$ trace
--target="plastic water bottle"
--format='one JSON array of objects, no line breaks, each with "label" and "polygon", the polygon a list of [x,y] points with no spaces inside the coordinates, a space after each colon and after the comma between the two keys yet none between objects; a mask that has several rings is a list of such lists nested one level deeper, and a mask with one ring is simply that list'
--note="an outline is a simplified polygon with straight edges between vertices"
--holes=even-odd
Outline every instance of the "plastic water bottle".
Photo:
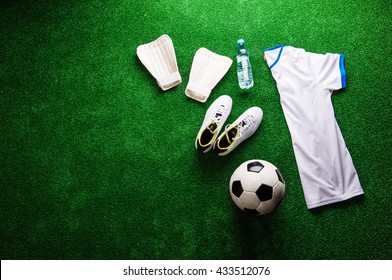
[{"label": "plastic water bottle", "polygon": [[248,89],[252,87],[254,83],[253,80],[252,70],[249,58],[250,54],[248,49],[246,48],[245,47],[245,43],[243,39],[239,39],[237,42],[238,48],[236,53],[237,63],[237,72],[239,85],[241,89]]}]

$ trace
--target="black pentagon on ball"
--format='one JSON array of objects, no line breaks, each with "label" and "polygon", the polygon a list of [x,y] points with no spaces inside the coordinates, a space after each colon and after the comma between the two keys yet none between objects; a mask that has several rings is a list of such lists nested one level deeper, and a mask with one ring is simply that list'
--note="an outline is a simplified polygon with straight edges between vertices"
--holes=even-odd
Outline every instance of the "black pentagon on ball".
[{"label": "black pentagon on ball", "polygon": [[258,190],[256,192],[257,197],[261,200],[259,201],[266,201],[272,199],[273,192],[273,188],[270,186],[263,184],[258,188]]},{"label": "black pentagon on ball", "polygon": [[247,166],[247,168],[248,172],[252,172],[259,173],[264,167],[265,166],[261,163],[257,161],[254,161],[250,163]]},{"label": "black pentagon on ball", "polygon": [[240,181],[239,180],[232,182],[232,193],[238,198],[240,197],[244,190]]},{"label": "black pentagon on ball", "polygon": [[244,208],[244,212],[245,212],[249,214],[258,215],[261,214],[255,209]]},{"label": "black pentagon on ball", "polygon": [[285,184],[285,182],[281,173],[279,169],[276,169],[276,173],[280,182],[284,184]]}]

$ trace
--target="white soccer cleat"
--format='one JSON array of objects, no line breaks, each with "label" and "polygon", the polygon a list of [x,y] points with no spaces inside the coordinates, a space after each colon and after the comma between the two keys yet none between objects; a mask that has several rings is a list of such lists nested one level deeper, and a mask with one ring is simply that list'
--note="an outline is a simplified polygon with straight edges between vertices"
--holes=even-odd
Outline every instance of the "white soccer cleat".
[{"label": "white soccer cleat", "polygon": [[232,151],[241,143],[248,138],[253,135],[260,125],[263,117],[263,111],[258,107],[252,107],[247,110],[240,116],[231,124],[227,125],[224,132],[220,135],[215,143],[214,148],[218,155],[222,156],[226,155]]},{"label": "white soccer cleat", "polygon": [[207,100],[212,90],[228,71],[232,63],[232,59],[228,57],[217,54],[205,48],[199,48],[194,57],[192,64],[189,81],[185,91],[185,94],[189,97],[203,103]]},{"label": "white soccer cleat", "polygon": [[167,90],[181,83],[181,77],[178,69],[176,57],[174,47],[171,38],[167,35],[163,35],[154,41],[146,44],[140,45],[137,49],[137,55],[141,61],[147,69],[157,81],[162,90]]},{"label": "white soccer cleat", "polygon": [[216,139],[224,123],[227,119],[231,111],[232,105],[232,101],[231,97],[227,95],[223,95],[218,98],[211,104],[206,113],[204,120],[196,138],[195,145],[196,149],[200,151],[205,153],[211,150]]}]

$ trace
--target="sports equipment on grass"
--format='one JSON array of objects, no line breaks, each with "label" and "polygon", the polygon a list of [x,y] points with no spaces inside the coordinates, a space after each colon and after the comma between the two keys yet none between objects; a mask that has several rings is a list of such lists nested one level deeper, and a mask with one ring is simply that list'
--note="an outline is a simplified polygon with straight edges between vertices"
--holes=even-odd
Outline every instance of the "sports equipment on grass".
[{"label": "sports equipment on grass", "polygon": [[233,123],[226,126],[225,130],[218,138],[214,145],[214,150],[221,156],[227,155],[237,147],[241,143],[248,138],[254,134],[260,125],[263,117],[263,112],[261,108],[257,107],[251,107],[238,117]]},{"label": "sports equipment on grass", "polygon": [[224,123],[227,119],[231,111],[232,105],[232,100],[230,96],[226,95],[222,95],[213,102],[208,109],[200,129],[197,135],[195,143],[196,149],[200,151],[205,153],[211,150],[220,131]]},{"label": "sports equipment on grass", "polygon": [[231,197],[236,205],[242,210],[247,213],[258,215],[270,213],[275,207],[278,202],[280,202],[284,195],[285,191],[285,182],[281,173],[274,165],[264,160],[253,159],[242,163],[232,174],[229,185]]},{"label": "sports equipment on grass", "polygon": [[171,38],[167,35],[162,35],[156,40],[146,44],[137,47],[137,55],[141,61],[144,65],[157,81],[158,85],[165,91],[181,83],[181,77],[178,70],[177,62],[174,47]]},{"label": "sports equipment on grass", "polygon": [[186,88],[185,93],[187,96],[200,102],[205,102],[209,96],[212,90],[223,77],[229,69],[233,61],[228,57],[217,54],[205,48],[199,48],[195,54],[192,64],[189,81]]},{"label": "sports equipment on grass", "polygon": [[[337,260],[339,271],[325,262],[328,273],[312,273],[312,269],[301,272],[301,278],[333,278],[332,273],[345,280],[356,279],[357,275],[387,278],[392,272],[383,269],[392,259],[391,240],[392,234],[391,179],[392,139],[391,121],[392,111],[392,40],[391,23],[392,5],[383,0],[369,1],[352,0],[338,1],[177,1],[105,1],[87,0],[55,1],[4,1],[0,5],[0,89],[1,108],[0,143],[1,164],[0,219],[0,260],[122,260],[154,262],[161,260],[228,260],[249,266],[270,263],[259,260],[301,260],[313,267],[313,260]],[[262,61],[263,49],[279,42],[294,44],[314,52],[343,52],[347,63],[347,89],[331,96],[335,115],[367,196],[308,211],[304,199],[289,133],[273,78]],[[286,182],[286,192],[282,202],[270,214],[254,217],[243,212],[231,201],[228,184],[233,172],[241,163],[254,158],[270,161],[281,170]],[[229,94],[233,101],[232,111],[218,135],[247,108],[257,105],[264,110],[263,122],[256,133],[223,159],[211,151],[203,155],[195,149],[194,142],[208,107],[218,96]],[[189,78],[193,56],[200,46],[232,58],[234,63],[204,104],[191,99],[184,94]],[[166,33],[173,41],[182,83],[165,92],[135,54],[138,46],[156,39]],[[250,51],[255,84],[248,93],[238,87],[235,58],[236,41],[243,36]],[[12,274],[29,275],[31,280],[37,278],[25,267]],[[252,274],[251,268],[240,268],[241,274]],[[283,271],[275,267],[270,278]],[[215,273],[217,279],[235,280]],[[252,277],[238,276],[244,280]]]},{"label": "sports equipment on grass", "polygon": [[250,63],[250,54],[249,50],[245,47],[245,42],[242,38],[237,41],[237,46],[238,46],[236,55],[237,65],[237,73],[239,85],[241,89],[248,89],[252,87],[253,87],[254,83],[251,64]]},{"label": "sports equipment on grass", "polygon": [[279,90],[281,103],[291,136],[296,159],[307,206],[310,209],[345,200],[364,193],[360,183],[359,178],[335,117],[331,96],[333,91],[346,87],[346,73],[344,65],[344,56],[340,54],[317,54],[308,52],[303,49],[280,45],[265,50],[265,57]]}]

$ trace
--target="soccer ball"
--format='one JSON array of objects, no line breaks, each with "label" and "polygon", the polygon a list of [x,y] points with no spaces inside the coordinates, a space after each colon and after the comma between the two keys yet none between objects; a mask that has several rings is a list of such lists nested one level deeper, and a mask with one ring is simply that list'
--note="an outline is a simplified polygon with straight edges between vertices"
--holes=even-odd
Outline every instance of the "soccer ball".
[{"label": "soccer ball", "polygon": [[281,173],[274,165],[266,161],[254,159],[242,163],[233,173],[230,180],[230,191],[231,197],[236,205],[245,212],[248,213],[258,215],[265,214],[271,212],[279,201],[283,198],[285,190],[285,182]]}]

